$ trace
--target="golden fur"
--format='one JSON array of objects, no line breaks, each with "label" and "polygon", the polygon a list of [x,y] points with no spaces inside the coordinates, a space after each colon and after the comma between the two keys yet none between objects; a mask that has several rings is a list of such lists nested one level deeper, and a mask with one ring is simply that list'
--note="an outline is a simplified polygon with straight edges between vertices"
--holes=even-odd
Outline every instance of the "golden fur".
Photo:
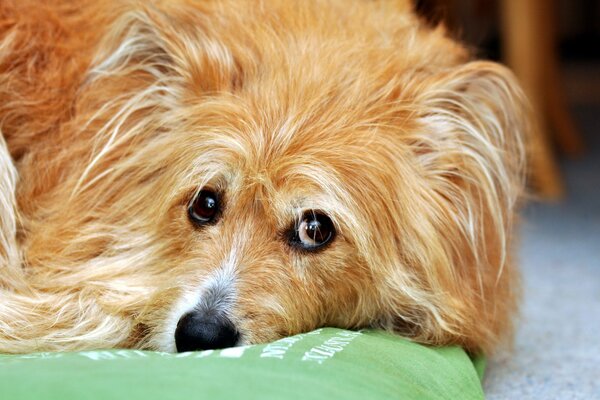
[{"label": "golden fur", "polygon": [[[510,252],[516,204],[523,186],[525,117],[523,96],[512,74],[500,64],[471,61],[469,51],[449,38],[442,27],[429,28],[413,14],[408,1],[326,0],[189,0],[141,2],[130,1],[4,0],[0,4],[0,236],[0,352],[128,347],[174,351],[173,332],[182,305],[191,300],[206,280],[227,273],[236,291],[229,315],[241,332],[243,343],[263,342],[327,325],[347,328],[382,327],[430,345],[459,344],[472,351],[492,352],[509,334],[520,288]],[[328,213],[338,232],[333,244],[316,254],[291,250],[281,234],[306,209]],[[185,210],[191,198],[206,185],[224,192],[226,204],[220,223],[199,230],[189,222]]]}]

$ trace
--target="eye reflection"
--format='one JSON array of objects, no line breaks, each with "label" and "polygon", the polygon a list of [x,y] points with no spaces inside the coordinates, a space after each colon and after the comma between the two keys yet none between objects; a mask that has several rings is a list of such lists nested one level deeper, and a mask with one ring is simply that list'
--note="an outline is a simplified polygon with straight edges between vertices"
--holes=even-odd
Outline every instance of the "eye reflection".
[{"label": "eye reflection", "polygon": [[321,248],[330,242],[331,242],[335,235],[335,228],[333,223],[329,217],[323,213],[318,211],[306,211],[303,215],[299,223],[296,225],[294,234],[291,240],[291,244],[305,250],[315,250]]},{"label": "eye reflection", "polygon": [[213,190],[207,189],[202,189],[196,196],[188,207],[188,217],[195,225],[203,225],[215,222],[217,216],[220,210],[220,206],[218,196]]}]

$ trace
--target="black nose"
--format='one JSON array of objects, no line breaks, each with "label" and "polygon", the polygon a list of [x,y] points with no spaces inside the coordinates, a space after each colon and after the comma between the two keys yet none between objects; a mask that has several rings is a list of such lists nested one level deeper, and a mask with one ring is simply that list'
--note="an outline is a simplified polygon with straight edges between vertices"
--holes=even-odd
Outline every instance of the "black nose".
[{"label": "black nose", "polygon": [[175,338],[177,350],[179,352],[214,349],[218,349],[235,346],[239,339],[239,334],[232,322],[228,319],[222,316],[197,311],[193,311],[184,315],[179,321],[175,333]]}]

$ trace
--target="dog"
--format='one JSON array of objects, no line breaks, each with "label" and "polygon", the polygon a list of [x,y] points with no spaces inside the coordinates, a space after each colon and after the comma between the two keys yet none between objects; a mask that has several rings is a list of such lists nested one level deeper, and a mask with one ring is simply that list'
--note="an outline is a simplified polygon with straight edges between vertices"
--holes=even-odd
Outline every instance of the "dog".
[{"label": "dog", "polygon": [[443,26],[430,26],[415,14],[409,0],[219,0],[133,1],[5,0],[0,3],[0,211],[0,352],[63,351],[121,347],[176,352],[261,343],[326,326],[354,329],[369,327],[386,329],[428,346],[459,345],[471,352],[492,353],[510,337],[519,296],[519,277],[510,251],[525,178],[527,103],[512,72],[497,63],[474,60],[466,47],[451,38]]}]

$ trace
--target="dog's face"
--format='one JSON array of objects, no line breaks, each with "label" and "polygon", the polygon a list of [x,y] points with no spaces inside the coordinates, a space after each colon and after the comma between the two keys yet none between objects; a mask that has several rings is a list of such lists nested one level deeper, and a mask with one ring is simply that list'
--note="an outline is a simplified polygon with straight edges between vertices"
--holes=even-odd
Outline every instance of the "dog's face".
[{"label": "dog's face", "polygon": [[[227,126],[216,127],[214,136],[203,132],[191,141],[198,143],[194,160],[188,164],[196,169],[190,176],[198,179],[188,187],[181,185],[182,197],[173,199],[165,221],[170,226],[168,236],[160,239],[169,242],[175,238],[185,248],[171,260],[160,260],[172,265],[175,290],[172,301],[158,320],[160,347],[172,348],[175,338],[178,350],[200,345],[192,340],[215,340],[229,345],[262,342],[325,325],[354,327],[367,325],[377,317],[377,292],[373,274],[359,249],[368,247],[371,241],[378,241],[367,228],[377,223],[377,209],[385,206],[372,190],[381,183],[377,173],[369,183],[369,173],[355,169],[377,168],[367,163],[368,158],[339,160],[339,154],[352,155],[351,147],[339,141],[314,147],[314,140],[303,144],[301,133],[292,139],[286,129],[303,129],[290,120],[287,126],[273,127],[274,134],[261,133],[266,143],[256,143],[256,131],[226,134]],[[258,123],[253,129],[265,129]]]},{"label": "dog's face", "polygon": [[[69,214],[62,213],[61,232],[72,231],[72,258],[87,259],[69,275],[58,278],[63,286],[83,282],[103,309],[119,317],[129,345],[170,351],[199,349],[262,342],[327,325],[352,328],[367,326],[387,327],[428,343],[459,343],[473,349],[490,348],[507,326],[514,302],[510,286],[513,279],[507,250],[514,203],[521,184],[522,150],[519,137],[522,127],[519,92],[509,72],[491,63],[466,64],[465,52],[438,31],[427,30],[405,10],[392,19],[390,11],[363,3],[347,15],[349,23],[364,26],[364,33],[334,27],[313,15],[334,15],[342,9],[304,9],[305,18],[281,5],[270,12],[250,11],[247,17],[205,19],[198,10],[166,17],[155,10],[126,16],[102,44],[78,99],[75,126],[97,144],[90,163],[70,165],[80,172],[70,183]],[[72,151],[89,151],[84,145]]]},{"label": "dog's face", "polygon": [[[175,116],[182,121],[168,121],[169,133],[156,138],[140,151],[140,160],[163,169],[156,180],[135,189],[136,196],[148,189],[139,204],[148,215],[149,227],[165,252],[158,253],[153,261],[160,269],[156,274],[156,294],[145,307],[149,314],[140,318],[150,327],[150,346],[173,350],[262,342],[326,325],[356,327],[380,323],[390,317],[381,311],[388,307],[382,295],[391,284],[387,269],[371,267],[389,264],[397,252],[401,216],[397,211],[411,196],[410,182],[416,172],[411,165],[411,154],[397,138],[397,124],[375,128],[371,124],[392,124],[377,113],[373,115],[357,110],[348,118],[345,107],[353,105],[341,97],[332,104],[313,105],[310,97],[296,105],[284,104],[285,87],[274,87],[266,80],[257,92],[238,90],[236,94],[222,93],[191,107],[178,108]],[[410,126],[407,112],[389,117]],[[406,184],[391,184],[397,180]]]}]

